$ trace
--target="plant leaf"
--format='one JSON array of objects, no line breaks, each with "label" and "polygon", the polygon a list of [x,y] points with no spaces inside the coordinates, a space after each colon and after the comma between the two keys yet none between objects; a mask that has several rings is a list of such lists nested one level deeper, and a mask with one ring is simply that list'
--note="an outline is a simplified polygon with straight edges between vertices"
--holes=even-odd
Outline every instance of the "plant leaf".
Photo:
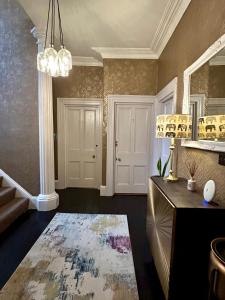
[{"label": "plant leaf", "polygon": [[162,163],[161,158],[159,158],[157,163],[157,167],[159,174],[159,176],[162,176],[161,171],[162,173]]},{"label": "plant leaf", "polygon": [[169,154],[169,156],[167,160],[164,165],[162,173],[162,177],[164,177],[166,172],[167,167],[170,160],[171,154]]}]

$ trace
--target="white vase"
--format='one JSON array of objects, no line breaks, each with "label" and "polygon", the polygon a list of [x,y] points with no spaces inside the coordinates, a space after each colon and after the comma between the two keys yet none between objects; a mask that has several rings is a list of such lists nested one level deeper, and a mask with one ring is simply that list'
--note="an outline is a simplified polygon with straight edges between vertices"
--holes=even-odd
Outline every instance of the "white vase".
[{"label": "white vase", "polygon": [[196,189],[196,180],[195,180],[192,178],[191,177],[188,181],[187,185],[187,189],[190,191],[195,191]]}]

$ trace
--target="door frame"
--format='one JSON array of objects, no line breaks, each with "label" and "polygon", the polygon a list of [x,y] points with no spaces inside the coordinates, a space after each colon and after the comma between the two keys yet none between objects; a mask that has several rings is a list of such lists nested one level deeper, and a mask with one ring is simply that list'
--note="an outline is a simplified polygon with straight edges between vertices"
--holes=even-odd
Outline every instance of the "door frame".
[{"label": "door frame", "polygon": [[[162,105],[167,101],[172,98],[173,99],[172,108],[172,113],[174,114],[176,113],[177,105],[177,84],[178,78],[176,77],[168,83],[162,90],[160,90],[156,97],[157,98],[155,104],[155,126],[156,124],[156,119],[157,115],[162,114]],[[153,171],[154,175],[158,175],[157,165],[157,161],[159,156],[159,152],[161,155],[162,149],[162,140],[155,137],[154,140],[154,144],[153,146],[155,150],[153,156]]]},{"label": "door frame", "polygon": [[157,100],[159,107],[159,112],[161,109],[161,105],[168,100],[172,98],[173,98],[173,106],[172,113],[174,114],[176,113],[177,99],[177,77],[176,77],[171,81],[161,90],[159,92],[157,95]]},{"label": "door frame", "polygon": [[[114,161],[115,153],[115,122],[116,104],[139,104],[152,105],[152,116],[154,121],[154,104],[156,100],[156,96],[131,95],[108,95],[107,98],[108,107],[107,114],[108,118],[107,123],[107,147],[106,170],[106,186],[100,186],[100,196],[110,196],[114,195],[115,187],[114,178],[115,180],[115,159]],[[152,144],[153,140],[150,140],[150,150],[153,154]],[[150,167],[152,170],[152,160],[151,158]],[[152,124],[152,125],[154,129],[154,124]]]},{"label": "door frame", "polygon": [[99,128],[100,133],[99,150],[99,164],[100,172],[98,180],[99,184],[98,183],[99,189],[102,182],[102,133],[103,111],[103,99],[97,98],[57,98],[57,128],[58,136],[57,134],[58,157],[58,180],[56,181],[57,185],[57,189],[66,189],[66,174],[65,169],[66,171],[65,140],[65,111],[67,107],[92,107],[99,108],[100,113]]}]

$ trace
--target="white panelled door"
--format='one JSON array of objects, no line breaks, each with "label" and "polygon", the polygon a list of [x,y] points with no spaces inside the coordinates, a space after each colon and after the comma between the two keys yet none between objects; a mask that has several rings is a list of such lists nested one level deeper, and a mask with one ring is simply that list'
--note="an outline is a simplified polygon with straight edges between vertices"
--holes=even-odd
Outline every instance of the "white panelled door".
[{"label": "white panelled door", "polygon": [[115,131],[116,135],[115,138],[116,142],[115,153],[115,193],[147,193],[147,179],[149,175],[150,165],[150,135],[152,131],[151,126],[152,105],[132,104],[117,104],[116,109],[115,123],[116,125]]},{"label": "white panelled door", "polygon": [[100,111],[99,107],[67,106],[65,109],[65,153],[66,163],[65,167],[66,181],[66,187],[79,187],[96,188],[100,186],[101,162],[101,158],[99,154],[100,136]]}]

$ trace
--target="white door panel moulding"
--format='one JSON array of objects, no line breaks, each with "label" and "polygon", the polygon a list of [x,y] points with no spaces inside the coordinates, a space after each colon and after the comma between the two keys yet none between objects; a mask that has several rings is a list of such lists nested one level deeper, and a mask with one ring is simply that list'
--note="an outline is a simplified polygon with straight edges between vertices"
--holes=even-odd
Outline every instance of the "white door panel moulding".
[{"label": "white door panel moulding", "polygon": [[114,164],[115,172],[115,193],[132,193],[137,194],[141,193],[143,194],[147,193],[147,184],[150,173],[150,164],[152,156],[150,153],[151,149],[151,141],[153,133],[152,127],[153,125],[153,104],[134,103],[136,104],[129,103],[123,104],[116,104],[115,119],[115,141],[116,145],[115,150]]},{"label": "white door panel moulding", "polygon": [[149,48],[125,48],[97,47],[92,47],[93,50],[100,54],[103,59],[150,59],[156,59],[159,57]]},{"label": "white door panel moulding", "polygon": [[100,129],[99,127],[100,133],[100,137],[98,149],[99,157],[98,156],[99,164],[98,162],[100,171],[98,180],[100,184],[98,184],[98,189],[102,180],[102,126],[103,104],[103,100],[99,98],[57,98],[57,114],[58,136],[57,140],[58,144],[58,180],[56,181],[57,189],[64,189],[67,187],[66,180],[66,147],[65,143],[66,129],[65,119],[66,109],[69,107],[82,107],[80,106],[87,107],[96,107],[100,109],[100,117],[99,121]]},{"label": "white door panel moulding", "polygon": [[[106,185],[100,187],[100,196],[113,196],[114,192],[115,183],[114,185],[115,172],[114,174],[115,160],[115,119],[116,105],[119,104],[136,104],[134,103],[141,104],[150,104],[154,107],[154,103],[157,99],[156,96],[131,95],[130,95],[108,95],[107,100],[108,98],[108,112],[107,141],[107,150],[106,173]],[[150,156],[152,157],[153,148],[154,147],[150,146]],[[152,160],[150,166],[150,170],[152,170]],[[149,141],[150,145],[152,145],[152,141]]]},{"label": "white door panel moulding", "polygon": [[169,0],[162,17],[158,27],[154,36],[150,47],[155,54],[159,57],[161,54],[167,43],[175,30],[175,29],[191,1],[192,0]]},{"label": "white door panel moulding", "polygon": [[73,56],[72,59],[73,66],[90,66],[103,67],[103,62],[100,61],[93,57],[87,57],[77,56]]}]

